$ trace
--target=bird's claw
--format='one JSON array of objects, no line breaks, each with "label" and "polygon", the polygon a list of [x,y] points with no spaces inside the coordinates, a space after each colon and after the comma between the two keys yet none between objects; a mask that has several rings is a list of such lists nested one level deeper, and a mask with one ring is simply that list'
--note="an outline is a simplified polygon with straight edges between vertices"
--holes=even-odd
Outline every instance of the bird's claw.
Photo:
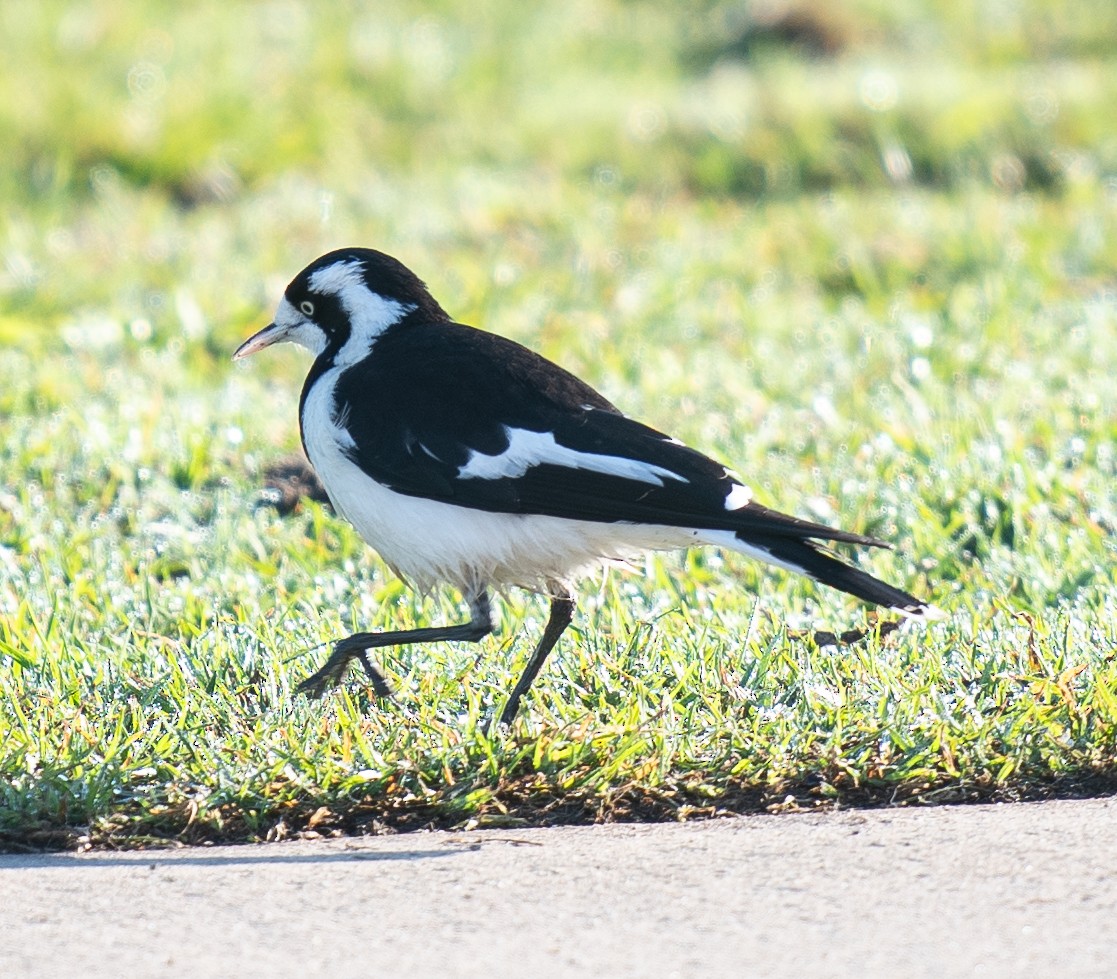
[{"label": "bird's claw", "polygon": [[320,699],[329,688],[340,683],[346,668],[353,658],[359,659],[377,696],[387,699],[393,699],[393,691],[381,673],[371,662],[365,649],[347,647],[343,639],[335,644],[333,651],[321,668],[301,682],[296,689],[298,693],[302,693],[314,699]]}]

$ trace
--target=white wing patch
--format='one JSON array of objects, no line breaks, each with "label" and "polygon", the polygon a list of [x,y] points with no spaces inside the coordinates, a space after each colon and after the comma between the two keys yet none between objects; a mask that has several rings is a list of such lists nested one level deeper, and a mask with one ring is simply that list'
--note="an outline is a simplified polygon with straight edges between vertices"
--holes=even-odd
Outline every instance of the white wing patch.
[{"label": "white wing patch", "polygon": [[741,509],[749,505],[752,501],[752,492],[750,488],[744,485],[737,483],[733,483],[725,498],[724,506],[727,511],[732,511]]},{"label": "white wing patch", "polygon": [[517,478],[524,475],[530,468],[543,464],[551,464],[635,480],[662,487],[665,478],[688,483],[685,478],[665,468],[637,459],[583,452],[556,443],[553,433],[510,428],[506,426],[505,430],[510,444],[501,454],[489,455],[473,451],[467,463],[458,469],[458,477],[463,479],[474,478],[488,479]]},{"label": "white wing patch", "polygon": [[373,343],[384,331],[398,322],[416,307],[386,298],[368,288],[365,282],[359,261],[335,263],[312,274],[308,283],[312,291],[336,296],[349,317],[351,332],[349,339],[335,357],[334,363],[339,366],[348,366],[362,359],[369,351]]}]

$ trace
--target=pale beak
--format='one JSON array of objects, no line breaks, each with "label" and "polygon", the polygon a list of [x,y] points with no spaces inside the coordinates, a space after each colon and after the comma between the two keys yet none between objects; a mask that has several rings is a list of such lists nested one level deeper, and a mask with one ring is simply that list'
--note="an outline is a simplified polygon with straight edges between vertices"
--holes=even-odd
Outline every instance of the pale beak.
[{"label": "pale beak", "polygon": [[239,360],[272,344],[286,339],[287,327],[272,323],[253,335],[241,344],[233,355],[233,361]]}]

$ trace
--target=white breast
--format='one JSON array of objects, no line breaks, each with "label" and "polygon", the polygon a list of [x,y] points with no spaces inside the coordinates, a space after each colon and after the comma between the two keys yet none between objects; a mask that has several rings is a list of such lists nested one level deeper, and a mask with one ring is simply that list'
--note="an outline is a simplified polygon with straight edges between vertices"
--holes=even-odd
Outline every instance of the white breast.
[{"label": "white breast", "polygon": [[333,398],[341,367],[326,372],[313,386],[303,406],[302,421],[308,453],[338,514],[344,516],[395,571],[422,589],[444,582],[467,592],[481,585],[515,585],[544,591],[550,582],[564,582],[606,560],[625,560],[650,549],[673,549],[705,542],[709,531],[639,524],[591,522],[536,515],[493,513],[398,493],[372,480],[344,452],[354,444],[346,430],[337,424]]}]

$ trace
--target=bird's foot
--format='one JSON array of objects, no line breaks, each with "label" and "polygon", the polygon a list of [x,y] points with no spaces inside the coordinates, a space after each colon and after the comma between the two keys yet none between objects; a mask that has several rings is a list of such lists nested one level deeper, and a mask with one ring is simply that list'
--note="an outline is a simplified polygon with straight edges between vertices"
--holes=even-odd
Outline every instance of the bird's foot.
[{"label": "bird's foot", "polygon": [[391,699],[393,694],[390,686],[379,671],[370,661],[366,648],[360,644],[360,634],[337,641],[334,645],[333,651],[321,668],[298,685],[297,691],[315,699],[323,697],[326,690],[340,682],[349,663],[354,658],[359,659],[370,681],[375,693],[380,697]]}]

